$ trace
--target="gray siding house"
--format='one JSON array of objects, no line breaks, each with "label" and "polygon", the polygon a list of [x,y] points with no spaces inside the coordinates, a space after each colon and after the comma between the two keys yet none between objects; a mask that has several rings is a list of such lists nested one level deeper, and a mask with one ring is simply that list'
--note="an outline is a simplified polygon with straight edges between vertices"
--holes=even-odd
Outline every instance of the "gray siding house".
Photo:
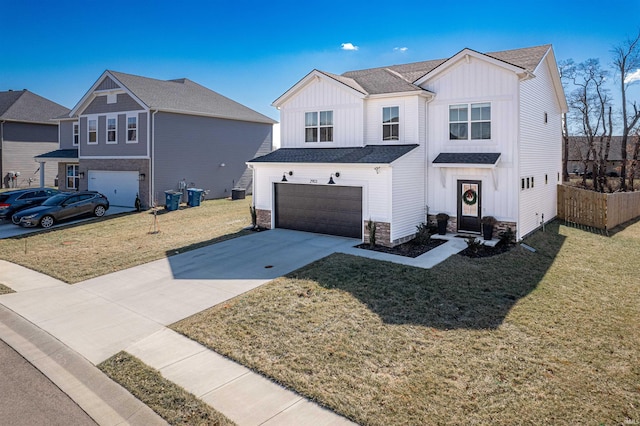
[{"label": "gray siding house", "polygon": [[97,190],[105,194],[113,205],[133,207],[138,194],[144,208],[165,203],[164,191],[194,186],[208,191],[207,198],[223,198],[231,195],[232,189],[241,188],[250,191],[252,175],[247,172],[246,161],[271,150],[274,120],[187,79],[160,80],[107,70],[102,75],[66,117],[60,118],[60,149],[48,154],[60,159],[59,174],[66,177],[60,184],[60,190]]},{"label": "gray siding house", "polygon": [[35,156],[51,151],[58,146],[58,123],[52,120],[63,114],[67,114],[69,109],[24,89],[19,91],[6,91],[0,92],[0,175],[2,179],[0,186],[5,188],[54,185],[57,171],[55,164],[44,174],[40,174],[39,165],[34,160]]}]

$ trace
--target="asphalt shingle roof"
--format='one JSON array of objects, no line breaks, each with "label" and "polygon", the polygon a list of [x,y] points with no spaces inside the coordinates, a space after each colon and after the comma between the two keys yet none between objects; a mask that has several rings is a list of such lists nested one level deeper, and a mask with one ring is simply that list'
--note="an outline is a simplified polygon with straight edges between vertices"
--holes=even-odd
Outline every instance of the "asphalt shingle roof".
[{"label": "asphalt shingle roof", "polygon": [[78,159],[78,149],[61,149],[42,154],[33,158],[48,159]]},{"label": "asphalt shingle roof", "polygon": [[[341,76],[349,80],[353,83],[344,83],[352,87],[356,85],[362,88],[368,94],[378,94],[417,91],[425,91],[413,83],[447,61],[450,58],[411,63],[344,72]],[[552,45],[543,45],[533,47],[487,53],[485,55],[521,68],[532,73]]]},{"label": "asphalt shingle roof", "polygon": [[109,71],[113,76],[151,109],[155,109],[196,113],[237,120],[272,124],[276,122],[270,118],[186,78],[171,80],[160,80],[113,71]]},{"label": "asphalt shingle roof", "polygon": [[433,162],[433,164],[472,164],[495,165],[501,154],[499,153],[440,153]]},{"label": "asphalt shingle roof", "polygon": [[54,124],[51,120],[64,114],[68,114],[70,110],[63,106],[33,93],[25,89],[18,91],[6,91],[0,92],[0,120],[26,122]]},{"label": "asphalt shingle roof", "polygon": [[249,162],[264,163],[323,163],[346,164],[352,163],[363,164],[388,164],[403,156],[417,147],[419,145],[368,145],[364,147],[322,148],[281,148],[264,156],[253,159]]}]

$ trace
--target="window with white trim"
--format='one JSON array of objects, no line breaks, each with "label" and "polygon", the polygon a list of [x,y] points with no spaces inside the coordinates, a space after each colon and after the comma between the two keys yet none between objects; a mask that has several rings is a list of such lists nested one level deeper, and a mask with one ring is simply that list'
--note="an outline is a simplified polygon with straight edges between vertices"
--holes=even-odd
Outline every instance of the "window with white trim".
[{"label": "window with white trim", "polygon": [[474,104],[458,104],[449,106],[449,126],[450,140],[482,140],[491,139],[491,103],[476,103]]},{"label": "window with white trim", "polygon": [[106,144],[117,144],[117,117],[109,117],[109,115],[106,119]]},{"label": "window with white trim", "polygon": [[79,166],[76,164],[68,164],[66,167],[66,180],[67,178],[66,187],[68,189],[77,189],[79,184],[79,178],[78,174]]},{"label": "window with white trim", "polygon": [[383,121],[382,125],[383,133],[383,141],[399,140],[399,107],[396,106],[392,107],[383,107]]},{"label": "window with white trim", "polygon": [[98,143],[97,136],[97,119],[89,119],[87,120],[88,132],[88,136],[87,143],[90,144],[96,144]]},{"label": "window with white trim", "polygon": [[318,112],[305,112],[305,142],[333,142],[333,111],[320,111]]},{"label": "window with white trim", "polygon": [[73,143],[72,141],[73,146],[78,146],[79,144],[79,124],[77,123],[73,123]]},{"label": "window with white trim", "polygon": [[136,116],[127,116],[127,143],[133,143],[137,142],[137,137],[138,117]]}]

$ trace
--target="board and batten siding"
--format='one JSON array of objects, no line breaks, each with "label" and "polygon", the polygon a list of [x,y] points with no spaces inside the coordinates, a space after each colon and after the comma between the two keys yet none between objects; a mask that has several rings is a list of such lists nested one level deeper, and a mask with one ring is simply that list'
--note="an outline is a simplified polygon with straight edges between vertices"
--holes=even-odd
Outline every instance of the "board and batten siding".
[{"label": "board and batten siding", "polygon": [[[365,100],[365,118],[364,145],[403,144],[420,144],[419,122],[424,121],[424,117],[420,118],[420,104],[425,101],[420,96],[406,96],[402,97],[390,97],[371,99]],[[383,141],[382,137],[383,131],[383,107],[398,107],[399,111],[399,140],[395,141]]]},{"label": "board and batten siding", "polygon": [[424,185],[426,170],[424,166],[424,160],[425,150],[424,146],[420,146],[394,162],[392,170],[393,177],[392,188],[392,198],[393,204],[390,240],[393,242],[415,234],[417,225],[426,221],[426,209],[425,190]]},{"label": "board and batten siding", "polygon": [[391,222],[392,217],[391,206],[391,199],[392,175],[390,167],[381,167],[377,174],[373,165],[333,164],[291,164],[287,163],[269,164],[253,163],[255,168],[254,202],[257,209],[273,211],[273,182],[281,182],[283,172],[293,171],[293,176],[286,175],[288,183],[295,184],[308,184],[327,185],[332,173],[339,172],[340,178],[334,177],[335,184],[343,186],[355,186],[363,188],[363,221],[370,219],[380,222]]},{"label": "board and batten siding", "polygon": [[127,94],[122,93],[118,94],[116,102],[111,104],[107,103],[107,95],[100,95],[95,97],[84,110],[78,112],[79,114],[84,115],[108,113],[113,113],[131,111],[135,111],[146,110],[145,106],[138,103],[130,96]]},{"label": "board and batten siding", "polygon": [[[281,147],[285,148],[298,147],[312,148],[319,147],[335,147],[362,146],[363,132],[363,100],[356,96],[351,89],[327,77],[321,77],[312,81],[280,106],[281,132]],[[314,111],[333,111],[333,142],[323,142],[305,143],[305,113]]]},{"label": "board and batten siding", "polygon": [[[519,159],[520,171],[518,182],[520,186],[520,179],[534,177],[534,187],[529,189],[521,190],[519,186],[520,198],[519,237],[525,236],[539,226],[544,213],[544,220],[549,221],[557,215],[557,193],[558,175],[561,171],[562,157],[561,108],[557,100],[553,87],[550,66],[556,66],[546,57],[534,72],[535,78],[522,82],[521,89],[520,141]],[[547,113],[547,123],[543,116]]]},{"label": "board and batten siding", "polygon": [[154,184],[156,196],[164,197],[164,190],[178,189],[178,183],[184,178],[188,185],[210,191],[207,198],[222,198],[230,196],[233,188],[240,180],[247,167],[246,162],[253,158],[265,143],[272,144],[272,123],[258,123],[189,115],[160,112],[155,115],[155,150],[154,154],[155,178]]},{"label": "board and batten siding", "polygon": [[[422,85],[426,89],[436,93],[434,100],[428,103],[427,142],[428,151],[427,202],[430,214],[445,212],[454,218],[457,214],[457,179],[482,180],[482,215],[491,215],[503,221],[516,221],[518,202],[516,189],[517,181],[518,100],[519,82],[517,75],[512,71],[479,59],[471,57],[469,61],[462,59],[445,73],[436,76]],[[484,103],[491,102],[491,140],[449,140],[449,106],[459,104]],[[479,153],[501,153],[501,159],[494,171],[496,185],[490,170],[478,168],[433,168],[431,162],[442,152]]]}]

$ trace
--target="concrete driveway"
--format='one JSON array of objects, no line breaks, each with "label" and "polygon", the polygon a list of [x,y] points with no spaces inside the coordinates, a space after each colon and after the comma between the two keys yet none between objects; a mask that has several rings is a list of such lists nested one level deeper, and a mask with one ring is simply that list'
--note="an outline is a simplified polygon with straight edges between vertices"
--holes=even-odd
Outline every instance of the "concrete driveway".
[{"label": "concrete driveway", "polygon": [[3,282],[18,292],[2,296],[0,302],[51,334],[95,364],[99,363],[133,343],[173,323],[259,286],[269,281],[337,251],[344,251],[360,242],[352,239],[277,229],[230,240],[82,282],[74,285],[68,285],[57,280],[33,277],[34,272],[0,261]]}]

